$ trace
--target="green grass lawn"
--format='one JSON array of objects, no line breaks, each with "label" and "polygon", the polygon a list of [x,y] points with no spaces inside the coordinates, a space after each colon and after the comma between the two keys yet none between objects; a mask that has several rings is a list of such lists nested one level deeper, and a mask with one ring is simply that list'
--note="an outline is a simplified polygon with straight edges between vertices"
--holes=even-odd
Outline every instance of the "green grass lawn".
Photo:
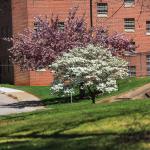
[{"label": "green grass lawn", "polygon": [[101,98],[108,97],[117,95],[131,90],[136,89],[136,88],[144,85],[148,83],[150,83],[150,77],[142,77],[138,78],[132,77],[133,78],[128,78],[123,80],[119,80],[118,83],[118,88],[119,90],[115,92],[113,92],[109,94],[105,94],[102,96],[98,98]]},{"label": "green grass lawn", "polygon": [[[1,84],[0,86],[2,87],[6,87],[18,89],[26,91],[34,95],[39,97],[47,103],[49,102],[47,101],[54,101],[54,103],[56,99],[55,96],[51,95],[50,88],[49,86],[42,86],[44,87],[38,86],[17,86],[6,84]],[[104,94],[103,96],[99,96],[98,99],[101,98],[103,98],[109,96],[117,95],[124,92],[134,89],[143,85],[147,83],[150,83],[150,77],[137,78],[133,77],[134,78],[129,78],[122,80],[118,81],[119,89],[117,92],[113,92],[110,94]],[[59,98],[58,100],[60,100]]]},{"label": "green grass lawn", "polygon": [[[49,87],[33,87],[23,86],[1,85],[1,86],[14,88],[24,90],[38,96],[48,105],[47,109],[40,111],[15,115],[7,116],[0,116],[0,150],[150,150],[150,99],[144,100],[129,101],[110,103],[112,104],[91,104],[91,101],[87,100],[81,101],[80,103],[66,104],[59,104],[47,103],[55,100],[56,98],[50,94]],[[113,93],[109,95],[107,94],[103,97],[114,95],[131,90],[150,82],[150,77],[144,78],[133,78],[119,81],[119,91]]]},{"label": "green grass lawn", "polygon": [[109,104],[94,105],[87,101],[82,102],[73,104],[69,104],[53,105],[46,110],[35,112],[23,114],[13,115],[12,116],[0,117],[0,150],[150,150],[150,100],[138,100],[136,101],[130,101],[120,102]]},{"label": "green grass lawn", "polygon": [[43,87],[39,86],[17,86],[6,84],[1,84],[0,86],[3,87],[13,88],[25,91],[30,93],[34,95],[39,97],[44,100],[44,99],[48,99],[52,97],[52,95],[50,95],[50,87],[48,86],[41,86]]}]

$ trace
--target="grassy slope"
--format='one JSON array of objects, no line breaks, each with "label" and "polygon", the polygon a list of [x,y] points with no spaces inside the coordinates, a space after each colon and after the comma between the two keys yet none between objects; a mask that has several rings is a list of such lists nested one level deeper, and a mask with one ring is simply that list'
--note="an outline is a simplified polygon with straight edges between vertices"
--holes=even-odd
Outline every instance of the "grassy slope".
[{"label": "grassy slope", "polygon": [[[70,150],[111,150],[150,150],[150,100],[139,100],[137,101],[133,101],[119,102],[111,104],[92,105],[90,101],[84,101],[79,103],[69,104],[54,105],[50,105],[48,110],[37,112],[22,114],[12,116],[0,117],[0,150],[21,150],[19,149],[26,150]],[[119,91],[111,94],[113,95],[130,90],[150,82],[150,78],[134,78],[125,80],[119,82]],[[49,94],[49,87],[16,87],[8,85],[2,85],[8,87],[12,87],[24,90],[33,94],[39,96],[43,99],[53,100]]]},{"label": "grassy slope", "polygon": [[6,84],[1,84],[0,86],[3,87],[13,88],[25,91],[30,93],[41,98],[42,99],[48,99],[52,97],[50,94],[50,87],[48,86],[41,86],[43,87],[39,86],[17,86]]},{"label": "grassy slope", "polygon": [[51,106],[51,109],[40,111],[41,112],[30,113],[4,117],[0,117],[0,150],[21,150],[19,149],[26,150],[149,150],[150,148],[149,137],[150,139],[150,133],[148,133],[150,130],[150,101],[146,100],[140,101],[133,101],[119,102],[111,104],[93,105],[89,102],[84,102],[72,104],[63,105],[55,105]]},{"label": "grassy slope", "polygon": [[[150,83],[150,77],[144,77],[142,78],[129,78],[124,80],[120,80],[118,83],[119,87],[119,91],[111,93],[112,94],[106,94],[101,98],[108,96],[116,95],[130,90],[134,89],[143,85],[147,83]],[[50,87],[46,86],[41,87],[39,86],[17,86],[5,84],[1,84],[0,86],[5,87],[14,88],[26,91],[33,94],[34,95],[38,96],[39,97],[44,100],[50,100],[54,98],[54,96],[50,95]]]},{"label": "grassy slope", "polygon": [[109,94],[104,94],[104,96],[99,97],[102,98],[116,95],[129,91],[137,88],[138,87],[142,86],[148,83],[150,83],[150,77],[135,78],[133,77],[134,78],[130,78],[118,81],[118,85],[119,89],[118,87],[119,90],[115,92],[113,92]]}]

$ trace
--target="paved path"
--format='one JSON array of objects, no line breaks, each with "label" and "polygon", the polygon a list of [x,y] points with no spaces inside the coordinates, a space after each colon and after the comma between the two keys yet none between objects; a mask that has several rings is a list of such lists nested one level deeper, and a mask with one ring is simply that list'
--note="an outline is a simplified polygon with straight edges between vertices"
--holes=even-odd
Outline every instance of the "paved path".
[{"label": "paved path", "polygon": [[0,88],[0,115],[5,115],[17,113],[28,112],[41,109],[43,108],[42,104],[38,98],[26,92],[18,90],[6,88]]},{"label": "paved path", "polygon": [[102,100],[96,102],[98,103],[109,103],[117,101],[130,100],[140,99],[144,99],[147,98],[145,94],[148,93],[150,93],[150,83],[146,84],[142,86],[131,90],[127,92],[122,93],[116,96],[108,97],[107,97]]}]

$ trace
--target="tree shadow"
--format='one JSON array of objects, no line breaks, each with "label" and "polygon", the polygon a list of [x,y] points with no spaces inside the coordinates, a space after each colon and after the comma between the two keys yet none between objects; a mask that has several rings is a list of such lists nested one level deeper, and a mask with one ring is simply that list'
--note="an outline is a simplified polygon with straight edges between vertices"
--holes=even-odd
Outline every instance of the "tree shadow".
[{"label": "tree shadow", "polygon": [[148,131],[142,130],[144,131],[133,132],[129,132],[121,134],[120,135],[118,139],[117,139],[119,143],[136,143],[142,141],[146,142],[150,142],[150,131]]},{"label": "tree shadow", "polygon": [[[42,101],[45,106],[48,105],[60,104],[71,103],[71,97],[53,97],[55,98],[50,98],[42,100]],[[84,99],[80,99],[79,96],[80,95],[76,95],[72,97],[73,101],[73,103],[76,103],[89,99],[89,97],[85,97]]]},{"label": "tree shadow", "polygon": [[[86,133],[70,133],[66,134],[65,131],[75,128],[82,124],[95,121],[100,120],[104,118],[113,117],[129,114],[135,111],[135,110],[130,110],[126,111],[120,111],[117,113],[113,114],[108,112],[108,114],[106,115],[99,115],[94,118],[85,119],[78,122],[69,122],[68,126],[65,122],[64,126],[59,126],[60,129],[58,131],[58,127],[56,124],[56,128],[52,128],[53,131],[56,131],[51,134],[45,134],[46,132],[44,131],[49,130],[51,130],[51,127],[45,128],[43,126],[43,129],[36,131],[31,132],[33,133],[25,134],[21,134],[15,135],[11,134],[5,135],[1,135],[0,138],[13,139],[14,139],[14,145],[8,142],[8,144],[3,142],[2,146],[9,145],[13,147],[9,149],[12,150],[17,150],[21,149],[26,150],[26,149],[31,150],[50,150],[48,149],[57,150],[65,150],[68,148],[65,147],[70,147],[69,149],[74,150],[86,150],[91,149],[98,150],[102,149],[103,150],[109,150],[109,149],[113,150],[117,150],[117,149],[113,147],[120,146],[121,148],[121,144],[129,145],[133,145],[138,143],[139,142],[143,141],[148,143],[149,141],[150,143],[150,131],[148,131],[141,129],[140,131],[128,130],[128,132],[121,133],[115,132],[110,132],[94,133],[96,132],[90,133],[92,132]],[[31,141],[27,143],[31,143],[30,144],[22,143],[17,143],[16,141],[16,148],[15,145],[15,139],[21,139],[26,140],[30,139]],[[42,142],[43,141],[48,141],[48,142],[41,146],[40,144],[36,143],[37,147],[36,146],[34,147],[32,143],[33,141],[37,141],[37,140]],[[143,112],[136,109],[136,113],[137,112],[139,112],[143,113]],[[99,143],[101,143],[102,142],[101,146]],[[1,143],[0,146],[1,148]]]},{"label": "tree shadow", "polygon": [[0,106],[2,108],[16,108],[21,109],[27,107],[35,107],[44,106],[44,105],[42,101],[22,101],[18,102],[9,104],[3,105]]},{"label": "tree shadow", "polygon": [[[101,150],[106,150],[110,149],[112,150],[116,150],[116,146],[118,147],[122,145],[123,144],[127,145],[127,146],[135,144],[141,141],[148,142],[149,144],[150,140],[150,131],[144,132],[146,131],[140,131],[138,132],[137,132],[117,133],[110,132],[106,133],[95,133],[75,134],[67,134],[59,133],[59,132],[49,135],[40,134],[37,132],[27,135],[9,136],[9,138],[30,139],[39,139],[48,141],[50,141],[41,147],[33,147],[32,143],[31,145],[27,145],[29,146],[28,149],[45,150],[47,150],[53,148],[53,150],[64,150],[69,146],[71,150],[74,149],[79,150],[83,149],[81,150],[92,148],[94,148],[94,150],[103,149]],[[8,142],[9,145],[13,143],[14,142],[10,143]],[[18,144],[23,144],[21,143],[15,143]],[[22,147],[22,145],[19,146]],[[60,147],[57,146],[59,145]]]},{"label": "tree shadow", "polygon": [[30,141],[31,140],[26,140],[26,139],[23,141],[19,141],[14,139],[14,141],[9,141],[2,143],[0,143],[0,150],[9,150],[7,149],[12,150],[21,150],[19,149],[24,150],[28,150],[26,149],[31,150],[35,150],[35,148],[31,146],[29,147],[28,148]]},{"label": "tree shadow", "polygon": [[[46,99],[39,101],[34,101],[36,100],[30,101],[21,101],[9,104],[4,105],[0,105],[0,108],[6,108],[4,107],[9,108],[16,108],[21,109],[27,107],[36,107],[45,106],[59,104],[71,103],[70,97],[56,97],[52,98]],[[73,97],[73,102],[76,103],[80,102],[81,101],[86,100],[88,99],[84,99],[80,100],[78,95],[74,96]]]},{"label": "tree shadow", "polygon": [[17,138],[38,138],[45,139],[49,138],[62,139],[70,139],[86,137],[92,136],[97,137],[113,136],[117,137],[116,140],[117,142],[122,143],[133,143],[141,141],[150,142],[150,131],[144,131],[146,130],[132,132],[132,130],[130,133],[130,131],[123,133],[108,132],[104,133],[72,133],[66,134],[62,132],[66,130],[60,130],[58,131],[57,131],[52,134],[41,134],[37,131],[31,133],[26,135],[18,135],[8,136],[6,137]]}]

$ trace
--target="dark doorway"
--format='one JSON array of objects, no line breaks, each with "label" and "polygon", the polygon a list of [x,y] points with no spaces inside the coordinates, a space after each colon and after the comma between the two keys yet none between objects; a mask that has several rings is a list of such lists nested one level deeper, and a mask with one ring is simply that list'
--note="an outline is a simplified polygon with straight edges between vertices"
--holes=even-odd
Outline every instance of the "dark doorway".
[{"label": "dark doorway", "polygon": [[2,65],[0,61],[0,83],[2,83]]},{"label": "dark doorway", "polygon": [[12,37],[12,7],[11,0],[0,0],[0,31],[1,31],[0,34],[0,83],[13,83],[13,67],[11,63],[10,61],[9,63],[9,54],[8,50],[12,45],[12,43],[5,40],[3,39],[6,38]]}]

